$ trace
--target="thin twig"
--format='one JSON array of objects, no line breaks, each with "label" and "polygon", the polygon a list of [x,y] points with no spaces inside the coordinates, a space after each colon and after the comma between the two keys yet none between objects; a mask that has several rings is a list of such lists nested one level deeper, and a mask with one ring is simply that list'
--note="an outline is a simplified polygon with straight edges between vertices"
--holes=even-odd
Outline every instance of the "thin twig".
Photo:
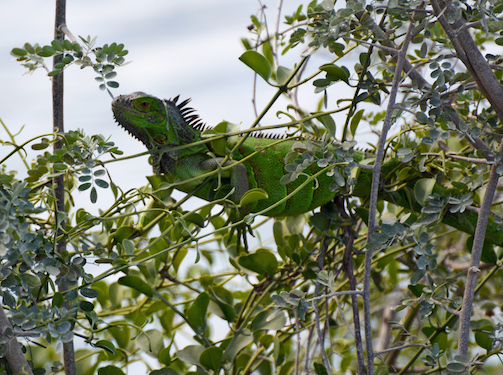
[{"label": "thin twig", "polygon": [[457,310],[449,307],[439,301],[435,300],[436,299],[431,298],[431,301],[436,305],[442,308],[448,312],[455,315],[460,315],[460,311]]},{"label": "thin twig", "polygon": [[[14,136],[10,131],[9,129],[5,124],[2,119],[0,119],[0,123],[4,129],[7,133],[13,145],[15,145],[15,140]],[[21,149],[17,149],[17,151],[27,170],[30,168],[26,160],[26,159],[21,152]]]},{"label": "thin twig", "polygon": [[427,347],[429,346],[422,344],[406,344],[408,345],[404,345],[396,347],[385,349],[381,351],[375,353],[375,356],[377,356],[391,352],[408,348],[413,347],[429,348]]},{"label": "thin twig", "polygon": [[281,14],[283,2],[283,0],[278,0],[278,4],[276,13],[275,28],[274,42],[271,46],[273,52],[273,56],[275,65],[275,67],[279,67],[278,54],[278,38],[281,18]]},{"label": "thin twig", "polygon": [[347,291],[342,291],[325,294],[308,299],[305,301],[314,301],[322,299],[329,298],[336,296],[351,295],[362,295],[363,293],[362,291],[354,290],[351,290]]},{"label": "thin twig", "polygon": [[[320,350],[323,361],[324,366],[328,374],[331,372],[330,368],[330,364],[325,350],[324,337],[322,333],[320,322],[320,316],[318,308],[318,304],[317,302],[313,304],[315,315],[315,324],[318,337],[318,343],[320,346]],[[318,265],[320,269],[323,269],[324,260],[326,251],[328,247],[328,243],[325,237],[321,244],[320,253],[318,260]],[[320,284],[317,280],[315,289],[314,298],[317,298],[320,288]]]},{"label": "thin twig", "polygon": [[459,160],[464,161],[475,164],[494,164],[494,163],[487,160],[488,159],[480,158],[473,158],[461,156],[454,154],[431,153],[421,153],[420,156],[433,156],[444,157]]},{"label": "thin twig", "polygon": [[341,36],[342,39],[350,41],[353,41],[357,43],[374,47],[385,51],[391,53],[397,53],[398,51],[396,48],[385,46],[378,43],[370,42],[350,37],[345,36]]}]

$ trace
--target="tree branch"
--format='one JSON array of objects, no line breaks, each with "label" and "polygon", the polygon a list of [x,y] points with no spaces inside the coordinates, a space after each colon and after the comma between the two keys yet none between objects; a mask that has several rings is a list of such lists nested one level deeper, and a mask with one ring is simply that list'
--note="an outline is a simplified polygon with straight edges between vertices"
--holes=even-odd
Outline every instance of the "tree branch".
[{"label": "tree branch", "polygon": [[[349,282],[349,289],[352,291],[356,291],[357,282],[354,275],[353,258],[353,253],[354,233],[352,225],[346,225],[341,227],[343,234],[343,239],[345,248],[343,258],[343,266]],[[361,375],[365,374],[365,361],[363,353],[363,342],[361,334],[361,329],[358,305],[358,299],[356,294],[352,294],[351,299],[353,316],[355,341],[359,372]],[[338,195],[335,200],[336,204],[339,208],[342,218],[346,220],[351,220],[351,218],[345,209],[343,197]]]},{"label": "tree branch", "polygon": [[[55,227],[57,228],[55,238],[61,238],[56,244],[56,252],[63,255],[66,251],[66,242],[62,235],[65,230],[65,221],[64,217],[65,209],[65,187],[64,174],[53,179],[55,201]],[[63,99],[64,87],[63,72],[52,77],[53,115],[53,129],[54,133],[64,134],[64,126]],[[62,26],[66,28],[66,0],[56,0],[55,21],[55,31],[54,40],[64,41],[64,34],[61,29]],[[63,343],[63,352],[65,375],[76,375],[77,373],[73,340]],[[59,291],[63,292],[67,290],[68,286],[64,276],[59,285]],[[61,139],[58,138],[54,144],[54,154],[62,147]],[[62,55],[55,55],[53,59],[53,66],[60,62]],[[69,310],[70,304],[67,300],[64,306]]]},{"label": "tree branch", "polygon": [[[469,32],[463,19],[456,20],[452,25],[448,23],[443,13],[450,3],[439,0],[432,0],[432,5],[440,23],[449,37],[460,58],[477,83],[480,90],[486,97],[502,123],[503,123],[503,104],[501,100],[503,96],[503,87],[495,76],[493,71],[481,53]],[[498,164],[494,164],[491,169],[489,179],[487,183],[477,222],[472,248],[461,312],[458,342],[458,355],[463,356],[468,353],[471,315],[477,279],[479,271],[480,260],[492,204],[498,183],[499,175],[496,170]],[[498,153],[503,152],[503,142],[499,145]]]},{"label": "tree branch", "polygon": [[[5,353],[5,357],[14,375],[25,374],[34,375],[29,365],[15,336],[12,336],[7,343],[7,349]],[[0,307],[0,337],[7,336],[6,330],[12,330],[12,326],[9,321],[5,313],[4,309]]]},{"label": "tree branch", "polygon": [[[372,242],[374,232],[377,227],[376,223],[377,205],[378,200],[381,171],[388,132],[391,126],[393,113],[399,86],[402,79],[401,73],[405,65],[407,49],[412,37],[412,32],[415,24],[411,21],[404,41],[397,57],[397,62],[385,117],[381,134],[379,138],[376,155],[376,160],[373,171],[369,208],[368,237],[367,244]],[[365,261],[363,286],[364,296],[365,330],[368,374],[371,375],[374,373],[373,363],[374,355],[372,347],[372,336],[370,298],[371,268],[372,264],[372,252],[367,248],[365,252]],[[415,17],[413,13],[412,19]]]}]

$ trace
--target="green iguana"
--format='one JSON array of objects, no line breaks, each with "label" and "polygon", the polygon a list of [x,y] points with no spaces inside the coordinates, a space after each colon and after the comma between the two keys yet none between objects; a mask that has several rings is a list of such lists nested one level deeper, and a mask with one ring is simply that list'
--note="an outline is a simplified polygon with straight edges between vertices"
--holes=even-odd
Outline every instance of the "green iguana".
[{"label": "green iguana", "polygon": [[[228,137],[223,150],[210,141],[204,142],[202,134],[205,127],[191,108],[187,107],[189,100],[178,103],[178,97],[171,100],[162,100],[142,92],[116,97],[111,105],[116,121],[150,150],[155,174],[163,174],[171,178],[177,189],[209,201],[227,196],[237,205],[250,189],[262,189],[265,193],[262,198],[240,207],[240,214],[257,213],[273,217],[302,214],[332,201],[345,184],[341,173],[365,159],[366,153],[354,149],[346,150],[337,144],[318,140],[308,141],[307,147],[295,140],[281,139],[255,132],[243,140],[243,136]],[[473,235],[477,214],[466,210],[463,214],[446,212],[442,218],[445,223]],[[411,198],[404,185],[399,191],[382,191],[382,198],[395,204],[420,213],[421,206]],[[361,168],[351,192],[353,196],[364,197],[370,193],[371,170]],[[382,174],[387,183],[393,180],[403,164],[395,158],[383,164]],[[486,237],[488,242],[501,246],[503,242],[503,232],[497,230],[497,225],[493,222],[489,225]],[[411,169],[413,174],[408,177],[400,176],[400,181],[412,186],[414,182],[423,177]],[[226,157],[228,150],[240,144],[231,159]],[[437,184],[435,190],[445,194],[447,189]],[[285,158],[294,162],[285,166]],[[338,164],[337,169],[330,164]],[[298,145],[300,150],[294,151]],[[217,192],[215,187],[221,187]]]}]

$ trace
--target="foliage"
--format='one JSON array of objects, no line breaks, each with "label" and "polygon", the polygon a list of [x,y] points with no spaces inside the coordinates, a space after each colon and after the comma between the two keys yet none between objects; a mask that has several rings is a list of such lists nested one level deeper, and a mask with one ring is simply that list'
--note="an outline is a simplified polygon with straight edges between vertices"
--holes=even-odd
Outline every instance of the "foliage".
[{"label": "foliage", "polygon": [[[224,374],[363,373],[363,355],[372,360],[367,373],[464,374],[480,370],[497,374],[502,353],[501,298],[502,278],[501,204],[497,201],[490,206],[488,234],[482,251],[482,264],[466,265],[478,240],[473,238],[492,168],[501,175],[501,116],[488,91],[476,85],[458,44],[466,42],[449,37],[454,30],[443,26],[463,22],[479,49],[501,43],[503,1],[471,3],[397,0],[367,4],[351,1],[342,4],[315,0],[286,16],[284,28],[272,31],[262,12],[252,17],[251,38],[242,41],[247,51],[239,58],[265,82],[278,90],[263,113],[270,109],[281,94],[291,99],[290,115],[297,134],[329,138],[336,135],[334,113],[342,113],[340,153],[316,160],[310,151],[310,142],[298,142],[287,157],[284,176],[270,176],[286,182],[294,181],[311,162],[331,171],[341,193],[334,202],[311,214],[261,221],[251,227],[257,238],[247,252],[239,249],[233,223],[228,223],[216,201],[187,212],[169,196],[173,188],[158,176],[149,177],[150,185],[126,192],[105,178],[107,154],[120,161],[121,150],[102,136],[87,136],[80,130],[58,135],[63,145],[53,153],[45,150],[53,141],[42,135],[28,142],[39,153],[24,180],[7,170],[5,162],[27,144],[17,146],[2,162],[0,197],[0,271],[2,302],[12,325],[0,339],[4,345],[12,335],[20,337],[36,373],[60,370],[62,365],[53,350],[79,336],[86,344],[75,352],[80,374],[120,374],[139,361],[153,374]],[[11,52],[31,71],[43,65],[43,58],[59,53],[64,60],[48,74],[57,74],[75,60],[98,71],[101,88],[115,87],[113,69],[123,64],[124,46],[113,43],[93,50],[90,37],[81,45],[67,41],[42,47],[28,44]],[[380,199],[373,205],[368,194],[352,191],[353,179],[362,179],[370,165],[353,161],[353,146],[376,140],[364,136],[386,134],[384,124],[392,125],[390,135],[373,147],[395,163],[391,169],[381,168]],[[470,272],[477,274],[468,353],[459,353],[460,319]],[[96,216],[73,206],[72,190],[90,191],[90,200],[96,203],[98,188],[112,189],[116,202]],[[66,215],[55,215],[51,178],[65,175]],[[319,99],[319,106],[309,113],[298,100],[295,88],[308,86]],[[370,322],[371,353],[363,349],[360,322],[361,310]],[[501,82],[500,56],[486,54],[487,63]],[[299,55],[298,65],[287,69],[278,60],[286,53]],[[322,51],[327,60],[319,68],[310,67],[309,56]],[[92,263],[108,268],[102,274],[90,274]],[[61,238],[68,243],[65,253],[54,250]],[[300,72],[290,84],[286,78],[297,68]],[[265,240],[267,230],[272,231],[273,245]],[[9,366],[4,356],[0,363],[8,374]],[[69,287],[65,293],[57,288],[63,281]],[[365,310],[365,297],[370,299],[371,311]],[[67,225],[61,235],[58,230],[63,219]],[[375,210],[379,227],[372,226]],[[462,225],[470,234],[454,229]],[[97,62],[88,60],[93,52]]]},{"label": "foliage", "polygon": [[[54,76],[60,73],[71,65],[76,64],[82,69],[91,66],[98,75],[95,79],[99,84],[100,90],[106,90],[113,99],[113,96],[109,88],[115,88],[119,87],[118,82],[111,80],[117,76],[115,68],[125,64],[125,60],[124,56],[128,54],[128,51],[124,49],[124,44],[111,43],[110,45],[106,44],[101,47],[95,47],[97,37],[92,38],[89,36],[86,38],[80,37],[83,46],[76,41],[65,40],[62,42],[58,40],[53,40],[50,45],[40,46],[36,44],[25,43],[22,48],[13,48],[11,54],[18,61],[23,62],[23,66],[27,68],[30,73],[40,68],[45,68],[48,72],[48,76]],[[44,62],[44,58],[55,56],[60,57],[60,61],[55,64],[53,70],[49,71]],[[92,57],[94,54],[94,62]]]}]

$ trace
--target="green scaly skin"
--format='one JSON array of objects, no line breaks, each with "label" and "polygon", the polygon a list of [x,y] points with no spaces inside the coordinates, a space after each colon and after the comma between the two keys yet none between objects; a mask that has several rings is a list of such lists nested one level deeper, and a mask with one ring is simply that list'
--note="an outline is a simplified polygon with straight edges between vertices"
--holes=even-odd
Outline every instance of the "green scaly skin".
[{"label": "green scaly skin", "polygon": [[[280,179],[285,175],[285,156],[292,151],[292,147],[298,141],[292,140],[282,140],[250,136],[245,139],[230,160],[215,150],[210,142],[202,143],[201,124],[192,113],[193,109],[185,107],[189,100],[177,104],[178,97],[172,100],[162,100],[142,92],[137,92],[117,97],[111,105],[116,121],[149,149],[152,153],[152,162],[155,174],[163,174],[176,183],[176,189],[193,194],[205,200],[209,201],[226,196],[233,191],[229,198],[237,205],[246,192],[255,188],[263,189],[267,194],[268,198],[252,202],[240,208],[240,216],[249,213],[259,213],[263,215],[273,217],[297,215],[310,211],[333,200],[336,195],[341,193],[340,189],[332,190],[334,179],[314,163],[304,170],[302,175],[292,182],[285,184],[280,183]],[[410,190],[415,181],[430,175],[420,175],[415,172],[406,179],[408,185],[397,191],[382,191],[381,198],[416,213],[420,212],[421,206],[413,200]],[[466,210],[463,214],[446,213],[442,219],[445,223],[473,235],[478,214]],[[351,195],[359,197],[366,197],[370,194],[371,170],[361,169]],[[382,173],[386,184],[395,180],[402,164],[394,158],[383,165]],[[500,246],[503,246],[503,232],[496,230],[497,225],[491,221],[486,237],[487,242]],[[313,153],[320,158],[324,150],[322,142],[313,141]],[[241,141],[243,137],[228,137],[227,148],[232,149]],[[360,151],[354,151],[353,160],[359,163],[366,158],[366,154]],[[447,196],[449,190],[437,184],[433,191]],[[223,167],[218,174],[213,174],[210,182],[201,185],[209,174]],[[302,189],[289,196],[307,180],[309,176],[313,176]],[[182,147],[196,142],[201,142],[189,147]],[[216,186],[223,187],[215,194]],[[402,173],[400,181],[405,181]]]}]

